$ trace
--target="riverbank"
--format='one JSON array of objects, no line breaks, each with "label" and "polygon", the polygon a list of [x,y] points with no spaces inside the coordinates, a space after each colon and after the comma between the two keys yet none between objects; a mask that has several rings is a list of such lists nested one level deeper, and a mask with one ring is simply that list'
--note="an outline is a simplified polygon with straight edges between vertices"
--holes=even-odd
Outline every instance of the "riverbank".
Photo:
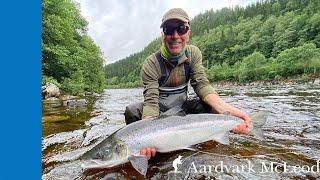
[{"label": "riverbank", "polygon": [[268,81],[258,81],[244,82],[230,81],[226,81],[212,82],[214,86],[220,86],[218,87],[225,86],[259,86],[278,85],[288,85],[303,84],[307,83],[309,84],[313,84],[320,85],[320,73],[316,73],[318,74],[309,74],[297,75]]},{"label": "riverbank", "polygon": [[[302,84],[307,83],[312,84],[316,84],[320,85],[320,73],[316,73],[314,74],[302,74],[283,78],[279,79],[276,79],[268,81],[256,81],[244,82],[232,81],[228,81],[210,82],[215,86],[256,86],[277,85],[287,85]],[[130,84],[120,83],[116,85],[106,85],[106,89],[112,89],[131,88],[142,88],[142,85],[139,85],[139,83],[132,83]]]},{"label": "riverbank", "polygon": [[99,112],[94,111],[94,107],[93,107],[97,100],[101,96],[98,94],[92,94],[88,93],[81,96],[61,95],[58,97],[51,97],[47,99],[42,100],[42,136],[45,137],[49,135],[61,132],[71,131],[77,129],[84,128],[85,126],[84,122],[93,117],[97,115]]}]

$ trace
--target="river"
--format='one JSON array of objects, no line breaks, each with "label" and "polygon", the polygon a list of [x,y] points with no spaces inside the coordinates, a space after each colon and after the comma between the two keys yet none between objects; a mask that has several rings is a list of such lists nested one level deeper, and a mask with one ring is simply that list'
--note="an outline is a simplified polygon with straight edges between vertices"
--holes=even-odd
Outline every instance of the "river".
[{"label": "river", "polygon": [[[297,85],[278,85],[254,87],[250,86],[240,86],[216,87],[217,91],[224,100],[234,106],[246,111],[249,115],[261,110],[268,111],[268,117],[263,129],[266,140],[262,141],[250,136],[231,134],[230,139],[230,145],[222,145],[215,142],[208,142],[197,145],[198,152],[184,150],[168,153],[159,153],[151,159],[146,178],[151,179],[316,179],[320,177],[320,86],[312,84],[301,84]],[[88,171],[83,172],[81,168],[81,161],[76,159],[86,150],[118,129],[124,126],[124,117],[123,113],[126,105],[143,100],[141,87],[134,89],[107,89],[97,97],[86,96],[88,104],[83,108],[69,108],[63,105],[63,101],[43,101],[43,124],[42,155],[43,179],[144,179],[141,175],[134,170],[129,163],[114,168]],[[174,173],[172,163],[181,154],[183,163],[179,167],[180,173]]]}]

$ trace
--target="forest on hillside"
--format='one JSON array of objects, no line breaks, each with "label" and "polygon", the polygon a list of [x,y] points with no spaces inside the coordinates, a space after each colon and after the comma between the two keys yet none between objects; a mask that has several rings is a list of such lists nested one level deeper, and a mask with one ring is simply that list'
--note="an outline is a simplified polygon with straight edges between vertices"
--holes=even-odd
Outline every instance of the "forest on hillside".
[{"label": "forest on hillside", "polygon": [[104,89],[105,81],[102,53],[98,46],[97,47],[87,33],[87,21],[81,16],[79,11],[76,7],[75,3],[68,0],[43,0],[42,3],[42,84],[49,82],[56,84],[63,92],[75,94],[86,91],[93,92],[100,92]]},{"label": "forest on hillside", "polygon": [[[192,19],[191,24],[191,38],[189,44],[193,44],[199,47],[203,54],[203,63],[206,69],[206,73],[210,81],[222,81],[226,80],[231,81],[246,82],[256,80],[269,80],[285,78],[290,76],[302,74],[319,74],[320,70],[320,2],[317,0],[268,0],[256,2],[246,7],[237,6],[230,8],[226,8],[216,11],[211,10],[199,15]],[[109,87],[131,87],[140,86],[140,71],[142,63],[146,57],[160,48],[161,42],[159,37],[153,41],[140,52],[131,55],[122,60],[105,67],[106,80]]]}]

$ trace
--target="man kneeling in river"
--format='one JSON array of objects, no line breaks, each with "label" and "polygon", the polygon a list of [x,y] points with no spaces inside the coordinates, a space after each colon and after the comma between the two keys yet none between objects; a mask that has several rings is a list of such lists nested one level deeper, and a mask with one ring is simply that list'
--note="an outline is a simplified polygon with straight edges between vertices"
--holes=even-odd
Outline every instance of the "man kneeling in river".
[{"label": "man kneeling in river", "polygon": [[[188,114],[209,113],[223,113],[227,111],[233,116],[243,119],[243,124],[238,125],[232,132],[237,133],[248,134],[248,127],[251,121],[250,117],[244,112],[228,104],[221,99],[209,82],[205,75],[204,68],[202,64],[202,54],[198,47],[191,45],[186,45],[189,40],[190,32],[190,21],[186,12],[183,9],[175,8],[168,11],[164,14],[160,28],[162,28],[162,45],[159,51],[147,57],[143,64],[141,72],[141,76],[144,88],[144,102],[132,104],[126,107],[125,116],[126,125],[139,120],[149,120],[155,118],[172,107],[179,106]],[[140,150],[140,154],[150,157],[156,155],[156,149],[152,147]],[[189,81],[198,97],[195,99],[188,99],[187,94]]]}]

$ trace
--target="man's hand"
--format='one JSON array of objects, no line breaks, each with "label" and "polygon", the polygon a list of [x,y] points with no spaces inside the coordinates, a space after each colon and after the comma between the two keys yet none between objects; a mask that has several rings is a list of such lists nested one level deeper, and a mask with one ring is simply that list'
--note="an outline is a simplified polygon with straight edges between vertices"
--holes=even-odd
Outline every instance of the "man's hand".
[{"label": "man's hand", "polygon": [[243,123],[238,125],[237,127],[232,130],[234,133],[241,134],[248,134],[249,132],[249,126],[251,122],[251,120],[249,116],[244,112],[243,112],[238,109],[234,108],[234,110],[233,115],[231,112],[231,115],[238,117],[244,120],[244,122]]},{"label": "man's hand", "polygon": [[218,112],[219,113],[223,113],[227,111],[231,112],[230,113],[230,115],[238,117],[244,120],[244,122],[233,129],[234,134],[235,133],[242,134],[248,134],[249,130],[249,126],[251,122],[251,120],[249,116],[247,114],[225,102],[216,94],[207,94],[209,95],[205,96],[203,100],[214,109],[214,111]]},{"label": "man's hand", "polygon": [[[143,156],[147,156],[148,158],[153,157],[156,155],[156,149],[154,148],[145,148],[140,150],[140,155]],[[143,118],[141,119],[143,120],[150,120],[154,118],[153,116],[147,116]]]},{"label": "man's hand", "polygon": [[[149,157],[147,158],[154,157],[156,153],[156,149],[154,148],[145,148],[140,150],[140,155],[145,156]],[[146,116],[141,120],[151,120],[155,117],[152,116]]]},{"label": "man's hand", "polygon": [[156,149],[154,148],[145,148],[140,150],[140,155],[147,156],[148,158],[153,157],[154,157],[156,153]]}]

